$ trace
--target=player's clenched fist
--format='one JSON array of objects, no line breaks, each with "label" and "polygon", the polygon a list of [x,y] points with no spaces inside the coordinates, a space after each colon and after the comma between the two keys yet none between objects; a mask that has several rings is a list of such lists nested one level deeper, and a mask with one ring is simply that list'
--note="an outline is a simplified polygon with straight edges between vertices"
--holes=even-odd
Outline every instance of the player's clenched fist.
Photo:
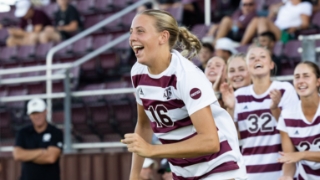
[{"label": "player's clenched fist", "polygon": [[127,134],[125,135],[123,140],[120,141],[125,144],[126,144],[129,152],[135,153],[143,157],[150,157],[152,152],[152,148],[153,146],[145,141],[144,139],[140,137],[140,135],[139,135],[135,133],[131,134]]},{"label": "player's clenched fist", "polygon": [[282,95],[280,91],[276,89],[272,90],[271,89],[269,96],[270,94],[270,97],[272,101],[270,107],[270,109],[276,109],[278,106],[280,102]]}]

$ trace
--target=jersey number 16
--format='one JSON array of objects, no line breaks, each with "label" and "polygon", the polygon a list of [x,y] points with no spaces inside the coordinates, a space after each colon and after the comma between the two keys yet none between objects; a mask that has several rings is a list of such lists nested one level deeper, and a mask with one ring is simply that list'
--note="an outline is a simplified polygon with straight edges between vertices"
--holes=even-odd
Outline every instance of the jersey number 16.
[{"label": "jersey number 16", "polygon": [[161,127],[165,126],[167,127],[171,127],[175,124],[174,123],[171,119],[167,114],[168,110],[167,109],[164,105],[160,104],[158,105],[156,105],[155,109],[153,106],[149,106],[148,109],[151,113],[153,117],[156,122],[158,128]]}]

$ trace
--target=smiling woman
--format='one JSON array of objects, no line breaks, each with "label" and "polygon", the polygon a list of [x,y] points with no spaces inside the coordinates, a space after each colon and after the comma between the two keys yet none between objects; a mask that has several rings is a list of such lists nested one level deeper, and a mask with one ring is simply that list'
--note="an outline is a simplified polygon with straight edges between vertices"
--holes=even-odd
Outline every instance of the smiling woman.
[{"label": "smiling woman", "polygon": [[258,179],[263,180],[278,179],[281,175],[281,165],[277,160],[279,151],[281,151],[281,144],[279,131],[276,128],[278,119],[282,111],[289,109],[298,103],[298,98],[291,83],[285,82],[271,81],[270,75],[270,71],[274,68],[274,64],[271,58],[269,51],[263,47],[254,47],[249,50],[246,59],[247,68],[252,80],[252,85],[240,88],[235,93],[235,104],[233,110],[230,112],[234,112],[234,120],[238,127],[240,138],[242,141],[242,151],[246,164],[248,176],[248,180],[254,180]]},{"label": "smiling woman", "polygon": [[[137,60],[131,71],[132,84],[136,90],[136,97],[138,113],[138,118],[135,132],[131,134],[126,134],[122,142],[127,145],[129,151],[133,153],[133,157],[130,180],[137,180],[145,157],[158,158],[168,158],[174,179],[211,179],[246,179],[246,172],[242,157],[240,153],[236,130],[232,120],[225,110],[220,107],[214,94],[211,84],[200,69],[187,59],[192,57],[198,53],[201,47],[200,41],[184,27],[178,27],[176,20],[169,14],[163,11],[155,10],[147,10],[137,15],[133,20],[130,30],[130,37],[129,42],[135,53]],[[152,130],[162,143],[162,145],[151,145]],[[181,53],[173,49],[175,47],[182,49]]]},{"label": "smiling woman", "polygon": [[298,174],[298,180],[303,179],[313,180],[320,179],[320,124],[320,105],[319,107],[320,100],[319,96],[320,78],[320,70],[317,64],[310,62],[301,62],[296,66],[294,73],[294,86],[299,96],[301,101],[291,109],[283,112],[278,124],[277,129],[281,131],[282,144],[283,150],[280,154],[279,162],[283,163],[282,169],[283,171],[283,176],[279,180],[293,179],[294,175]]}]

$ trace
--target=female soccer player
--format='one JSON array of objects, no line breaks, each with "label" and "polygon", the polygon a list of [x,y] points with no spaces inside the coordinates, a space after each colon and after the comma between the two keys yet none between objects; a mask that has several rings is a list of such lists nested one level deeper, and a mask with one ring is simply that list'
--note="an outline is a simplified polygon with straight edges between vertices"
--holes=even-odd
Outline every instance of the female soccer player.
[{"label": "female soccer player", "polygon": [[216,56],[217,57],[213,57],[208,61],[204,72],[208,80],[213,84],[212,87],[218,100],[222,100],[219,98],[221,97],[220,90],[220,86],[226,79],[226,73],[225,69],[226,65],[225,61],[221,58]]},{"label": "female soccer player", "polygon": [[279,162],[284,163],[282,167],[283,175],[279,180],[292,180],[297,171],[298,180],[320,180],[320,110],[319,101],[320,73],[319,67],[315,64],[311,62],[302,62],[295,68],[294,75],[294,81],[293,79],[294,86],[300,98],[300,103],[297,104],[290,110],[283,111],[277,127],[281,134],[283,152],[280,153],[281,155]]},{"label": "female soccer player", "polygon": [[237,90],[236,89],[247,86],[251,84],[251,78],[249,73],[248,70],[244,54],[238,53],[240,54],[236,54],[230,57],[227,62],[227,75],[228,81],[233,88],[233,89]]},{"label": "female soccer player", "polygon": [[[212,90],[212,86],[203,73],[192,63],[185,58],[194,56],[200,49],[201,45],[198,39],[185,28],[178,26],[176,20],[169,14],[163,11],[155,10],[146,10],[135,16],[130,29],[131,34],[129,42],[135,53],[137,60],[131,71],[132,81],[136,91],[138,118],[135,133],[126,135],[122,142],[127,145],[129,151],[133,153],[133,159],[130,180],[137,180],[145,157],[160,158],[168,158],[174,179],[213,179],[217,180],[236,179],[246,179],[246,174],[239,148],[236,130],[229,115],[219,106]],[[163,144],[159,145],[150,145],[152,130]],[[182,45],[183,50],[181,54],[172,48],[177,44]]]},{"label": "female soccer player", "polygon": [[291,84],[286,82],[271,81],[270,75],[270,71],[275,67],[268,50],[262,47],[254,47],[249,50],[246,60],[249,72],[251,76],[253,84],[239,89],[235,93],[234,119],[238,126],[242,143],[242,152],[246,165],[248,176],[248,180],[275,180],[279,178],[281,174],[281,164],[277,161],[278,157],[278,153],[281,149],[280,135],[278,130],[276,128],[278,119],[282,110],[284,110],[296,105],[298,102],[298,98]]}]

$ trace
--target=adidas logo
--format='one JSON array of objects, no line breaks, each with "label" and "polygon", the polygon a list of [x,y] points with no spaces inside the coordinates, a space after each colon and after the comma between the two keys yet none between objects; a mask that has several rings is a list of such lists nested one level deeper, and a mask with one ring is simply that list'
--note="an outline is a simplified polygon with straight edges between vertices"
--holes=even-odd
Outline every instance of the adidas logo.
[{"label": "adidas logo", "polygon": [[296,130],[294,134],[297,135],[299,134],[298,130]]},{"label": "adidas logo", "polygon": [[244,108],[244,109],[248,109],[247,104]]},{"label": "adidas logo", "polygon": [[141,95],[145,95],[144,94],[142,90],[141,88],[139,91],[140,96]]}]

